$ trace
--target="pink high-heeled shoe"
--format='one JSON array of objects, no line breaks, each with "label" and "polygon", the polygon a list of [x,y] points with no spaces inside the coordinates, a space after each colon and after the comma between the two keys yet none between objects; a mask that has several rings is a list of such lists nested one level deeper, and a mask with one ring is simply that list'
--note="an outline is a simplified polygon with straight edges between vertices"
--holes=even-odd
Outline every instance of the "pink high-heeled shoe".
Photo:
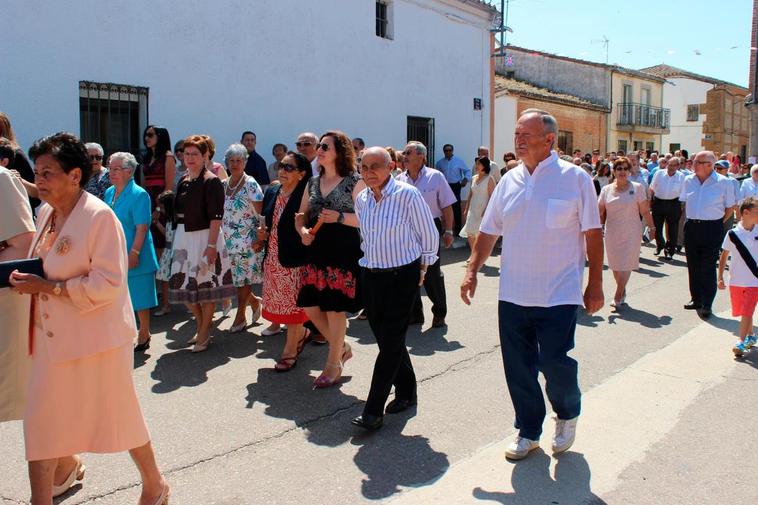
[{"label": "pink high-heeled shoe", "polygon": [[73,485],[75,481],[82,481],[85,475],[86,467],[81,460],[77,458],[77,464],[64,482],[60,486],[53,485],[53,496],[54,498],[65,494]]}]

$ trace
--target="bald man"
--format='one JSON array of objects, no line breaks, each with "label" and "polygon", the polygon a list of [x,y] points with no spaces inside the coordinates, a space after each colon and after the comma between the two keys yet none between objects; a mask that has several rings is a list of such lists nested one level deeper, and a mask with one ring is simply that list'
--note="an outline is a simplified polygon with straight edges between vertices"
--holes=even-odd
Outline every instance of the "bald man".
[{"label": "bald man", "polygon": [[376,430],[382,426],[386,402],[393,384],[395,388],[395,399],[386,406],[386,413],[393,415],[417,404],[416,378],[405,343],[405,338],[411,315],[410,310],[428,267],[437,261],[439,235],[430,209],[420,192],[412,185],[395,180],[391,175],[390,154],[382,147],[371,147],[363,151],[361,163],[361,175],[367,187],[356,197],[355,210],[359,221],[363,256],[359,262],[363,269],[363,295],[367,318],[379,348],[379,354],[375,363],[370,390],[362,415],[352,420],[352,424],[368,430]]}]

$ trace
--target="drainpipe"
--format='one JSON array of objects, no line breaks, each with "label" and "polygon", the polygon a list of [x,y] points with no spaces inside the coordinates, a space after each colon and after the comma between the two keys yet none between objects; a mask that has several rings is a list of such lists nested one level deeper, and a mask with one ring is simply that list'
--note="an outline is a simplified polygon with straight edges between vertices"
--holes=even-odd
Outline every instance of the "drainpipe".
[{"label": "drainpipe", "polygon": [[611,67],[610,74],[609,88],[610,94],[610,108],[609,119],[606,123],[606,142],[605,151],[610,153],[610,131],[612,122],[613,108],[613,83],[612,79],[614,71]]},{"label": "drainpipe", "polygon": [[495,128],[495,58],[492,56],[495,51],[495,37],[494,33],[490,32],[490,74],[489,99],[490,124],[489,147],[491,156],[495,156],[494,148]]},{"label": "drainpipe", "polygon": [[[661,111],[661,116],[663,116],[663,112],[664,108],[663,106],[664,104],[665,80],[663,84],[662,82],[661,93],[661,101],[660,99],[661,105],[660,103]],[[663,144],[662,140],[663,136],[662,129],[659,135],[659,144],[660,144],[658,152],[660,153],[663,152]]]}]

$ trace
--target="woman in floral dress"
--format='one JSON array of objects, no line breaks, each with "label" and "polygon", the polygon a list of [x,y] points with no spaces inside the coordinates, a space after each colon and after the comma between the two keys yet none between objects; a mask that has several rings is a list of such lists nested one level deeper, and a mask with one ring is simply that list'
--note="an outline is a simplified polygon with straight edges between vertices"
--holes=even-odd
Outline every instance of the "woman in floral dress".
[{"label": "woman in floral dress", "polygon": [[287,324],[287,339],[280,358],[274,368],[281,373],[294,368],[310,332],[302,327],[308,319],[303,309],[297,306],[297,299],[301,286],[302,265],[306,262],[307,249],[302,243],[294,225],[295,217],[311,173],[311,163],[302,155],[290,151],[278,163],[277,178],[281,184],[272,185],[267,189],[264,199],[262,212],[265,222],[259,234],[256,249],[260,249],[266,244],[264,264],[263,295],[263,317],[273,323],[263,334],[274,334],[272,330],[282,324]]},{"label": "woman in floral dress", "polygon": [[224,182],[225,195],[224,212],[222,223],[222,229],[226,250],[230,258],[233,284],[237,291],[237,313],[229,332],[234,333],[243,331],[247,326],[245,311],[248,303],[253,310],[252,324],[257,321],[261,314],[261,301],[252,292],[252,285],[262,283],[262,254],[253,251],[253,245],[256,241],[256,234],[259,226],[263,195],[260,187],[253,177],[245,174],[244,170],[248,155],[246,148],[240,144],[232,144],[225,153],[225,163],[231,174]]}]

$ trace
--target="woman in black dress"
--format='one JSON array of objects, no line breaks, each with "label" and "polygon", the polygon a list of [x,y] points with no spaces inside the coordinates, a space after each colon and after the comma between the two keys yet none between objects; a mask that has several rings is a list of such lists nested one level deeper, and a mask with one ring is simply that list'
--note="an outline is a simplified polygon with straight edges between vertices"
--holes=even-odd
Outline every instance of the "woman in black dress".
[{"label": "woman in black dress", "polygon": [[366,187],[355,171],[355,154],[351,141],[344,133],[337,131],[327,131],[321,138],[318,147],[319,175],[311,178],[301,203],[296,225],[304,244],[309,246],[308,261],[302,271],[302,284],[297,304],[304,309],[309,318],[326,338],[330,347],[324,370],[314,383],[314,388],[323,388],[332,386],[339,382],[344,363],[353,356],[350,346],[344,343],[347,323],[346,312],[358,312],[360,308],[360,299],[358,294],[359,260],[362,256],[357,218],[354,212],[354,198]]}]

